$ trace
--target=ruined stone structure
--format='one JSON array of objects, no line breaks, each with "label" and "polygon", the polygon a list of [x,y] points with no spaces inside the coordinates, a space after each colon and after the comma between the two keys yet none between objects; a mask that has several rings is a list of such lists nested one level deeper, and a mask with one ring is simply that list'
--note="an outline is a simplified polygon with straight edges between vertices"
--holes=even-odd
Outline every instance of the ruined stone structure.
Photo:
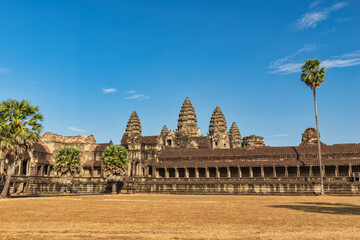
[{"label": "ruined stone structure", "polygon": [[[265,146],[262,137],[253,135],[242,138],[238,127],[234,121],[228,132],[226,119],[219,106],[215,108],[209,120],[209,131],[206,136],[202,135],[198,126],[195,110],[189,98],[186,98],[180,110],[177,126],[177,130],[169,129],[165,124],[157,136],[142,136],[141,122],[137,113],[133,110],[120,143],[129,150],[128,176],[123,191],[130,193],[142,192],[151,193],[216,194],[312,194],[320,192],[320,170],[317,155],[317,143],[316,130],[312,128],[306,129],[302,136],[302,140],[299,146],[281,147],[273,147]],[[56,182],[58,177],[54,169],[54,152],[62,146],[72,146],[78,148],[82,154],[81,159],[82,165],[71,191],[81,193],[98,193],[106,191],[106,177],[101,165],[101,152],[113,142],[102,144],[97,144],[93,136],[83,136],[67,137],[49,133],[45,133],[29,154],[23,156],[22,160],[18,163],[12,187],[13,192],[35,193],[54,192],[60,188]],[[357,194],[360,190],[359,183],[352,180],[353,172],[360,172],[360,144],[343,144],[327,145],[321,142],[325,187],[326,193],[341,194],[346,193]],[[4,172],[6,164],[1,160],[0,173]]]}]

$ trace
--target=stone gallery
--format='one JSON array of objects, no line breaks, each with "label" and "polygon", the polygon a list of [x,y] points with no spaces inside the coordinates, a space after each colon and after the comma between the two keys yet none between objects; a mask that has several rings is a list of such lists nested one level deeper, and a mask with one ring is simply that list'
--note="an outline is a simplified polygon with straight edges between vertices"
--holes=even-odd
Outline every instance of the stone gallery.
[{"label": "stone gallery", "polygon": [[[299,146],[279,147],[264,146],[263,137],[251,135],[243,138],[235,122],[231,124],[229,131],[225,117],[218,105],[215,109],[210,119],[208,135],[202,135],[198,126],[195,110],[189,98],[185,98],[179,114],[177,129],[173,130],[164,125],[160,133],[154,136],[142,136],[142,129],[140,119],[134,110],[131,115],[120,143],[129,151],[129,162],[126,180],[118,186],[118,190],[127,193],[171,193],[194,194],[318,194],[320,190],[320,169],[317,154],[317,138],[315,129],[309,128],[304,131]],[[67,137],[47,132],[39,140],[32,150],[23,156],[17,164],[10,191],[14,193],[41,194],[58,192],[60,188],[58,181],[59,177],[54,168],[54,155],[57,149],[64,146],[76,147],[81,153],[81,168],[76,174],[72,185],[67,187],[70,192],[77,193],[103,193],[109,191],[105,172],[101,165],[102,152],[113,142],[98,144],[92,135]],[[328,145],[321,143],[325,192],[335,194],[359,194],[359,184],[354,177],[360,170],[360,144],[340,144]],[[5,173],[6,167],[6,162],[1,160],[0,173]]]}]

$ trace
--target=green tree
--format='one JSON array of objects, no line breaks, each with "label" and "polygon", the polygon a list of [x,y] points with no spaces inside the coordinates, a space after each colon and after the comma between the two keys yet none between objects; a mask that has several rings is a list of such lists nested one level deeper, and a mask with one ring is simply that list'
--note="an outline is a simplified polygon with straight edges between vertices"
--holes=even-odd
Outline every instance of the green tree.
[{"label": "green tree", "polygon": [[32,106],[30,102],[26,100],[19,101],[15,100],[8,100],[0,103],[0,153],[8,163],[5,183],[1,193],[0,198],[6,198],[8,193],[11,179],[14,169],[16,163],[26,151],[32,148],[39,138],[43,126],[38,122],[43,120],[43,115],[39,113],[39,109],[38,106]]},{"label": "green tree", "polygon": [[319,132],[318,115],[317,111],[316,92],[316,88],[319,88],[321,84],[325,81],[325,75],[326,69],[320,66],[321,62],[317,59],[307,59],[302,67],[301,81],[303,82],[310,87],[313,91],[314,102],[317,133],[318,152],[318,156],[320,168],[321,191],[321,195],[325,195],[324,189],[323,176],[323,169],[321,157],[321,153],[320,136]]},{"label": "green tree", "polygon": [[55,154],[55,166],[57,171],[60,172],[61,176],[59,180],[59,182],[62,186],[60,192],[64,192],[67,186],[72,184],[72,181],[74,173],[78,171],[81,163],[80,158],[81,154],[79,150],[73,147],[66,147],[66,146],[57,150]]},{"label": "green tree", "polygon": [[120,145],[111,145],[107,147],[106,148],[102,154],[102,162],[103,166],[108,173],[107,181],[112,182],[112,193],[116,195],[116,188],[117,182],[119,182],[123,181],[127,171],[124,167],[128,165],[128,158],[127,160],[128,153],[126,149],[122,146]]}]

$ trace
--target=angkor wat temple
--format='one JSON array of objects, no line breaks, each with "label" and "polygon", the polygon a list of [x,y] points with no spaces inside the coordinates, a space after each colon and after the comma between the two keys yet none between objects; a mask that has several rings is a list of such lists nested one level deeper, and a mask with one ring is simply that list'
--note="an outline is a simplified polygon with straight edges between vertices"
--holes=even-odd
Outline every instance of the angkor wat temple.
[{"label": "angkor wat temple", "polygon": [[[312,128],[306,129],[302,136],[300,146],[278,147],[265,146],[262,137],[252,135],[242,138],[236,123],[232,123],[229,132],[225,117],[218,105],[210,118],[209,133],[205,136],[201,134],[197,124],[197,117],[190,99],[186,98],[181,108],[176,130],[169,130],[165,124],[160,133],[154,136],[142,136],[142,129],[140,120],[135,110],[131,115],[120,143],[127,148],[129,152],[128,176],[123,186],[119,186],[123,192],[132,193],[173,193],[196,194],[316,194],[320,192],[320,169],[317,154],[317,143],[316,130]],[[107,191],[106,175],[102,168],[101,161],[101,154],[107,146],[114,143],[97,144],[92,135],[68,137],[46,132],[34,147],[32,151],[24,155],[17,165],[11,189],[12,193],[38,194],[58,192],[61,186],[57,183],[59,177],[54,168],[54,152],[62,146],[73,146],[79,149],[82,154],[81,158],[82,166],[69,190],[75,193],[101,193]],[[322,150],[323,168],[325,191],[332,194],[359,194],[359,182],[354,180],[354,173],[360,172],[360,144],[341,144],[327,145],[321,142]],[[4,173],[6,162],[1,160],[0,173]]]}]

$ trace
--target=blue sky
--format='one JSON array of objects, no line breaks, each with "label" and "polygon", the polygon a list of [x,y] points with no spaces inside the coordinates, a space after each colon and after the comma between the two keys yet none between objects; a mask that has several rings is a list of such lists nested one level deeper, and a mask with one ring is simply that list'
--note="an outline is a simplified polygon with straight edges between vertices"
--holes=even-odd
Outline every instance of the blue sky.
[{"label": "blue sky", "polygon": [[243,137],[252,134],[263,136],[266,144],[272,146],[283,146],[298,145],[301,140],[301,134],[306,128],[315,126],[312,92],[300,79],[300,66],[307,58],[319,58],[327,69],[326,80],[318,91],[319,121],[322,141],[328,144],[355,142],[360,143],[360,1],[139,1],[22,1],[0,1],[0,100],[13,99],[28,99],[39,107],[45,118],[43,130],[65,135],[93,134],[98,142],[108,142],[111,138],[115,143],[119,143],[132,110],[136,110],[141,120],[144,135],[158,135],[164,123],[170,128],[176,129],[178,115],[184,99],[189,96],[195,108],[202,134],[206,135],[212,112],[218,104],[225,115],[229,129],[232,122],[236,122]]}]

